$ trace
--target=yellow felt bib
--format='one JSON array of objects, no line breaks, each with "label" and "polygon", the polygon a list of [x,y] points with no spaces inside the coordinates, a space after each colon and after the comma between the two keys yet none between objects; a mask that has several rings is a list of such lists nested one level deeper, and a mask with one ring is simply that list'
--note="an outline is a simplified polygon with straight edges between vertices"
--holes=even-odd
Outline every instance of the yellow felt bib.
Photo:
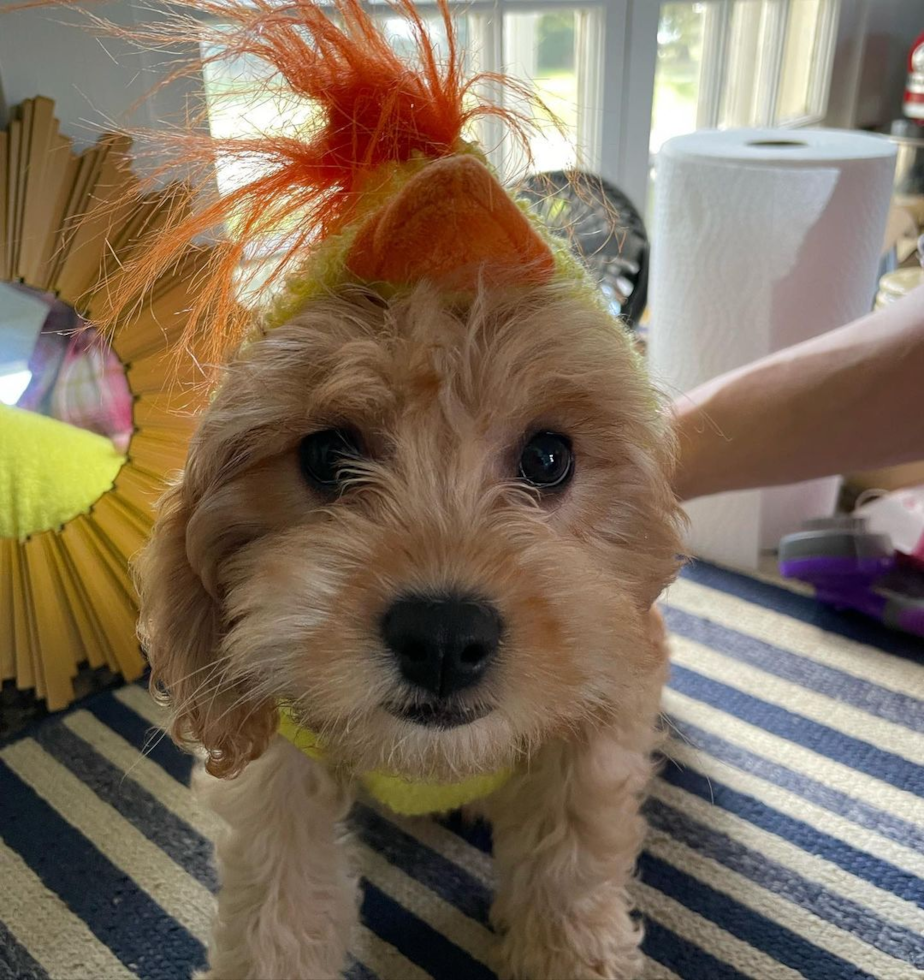
[{"label": "yellow felt bib", "polygon": [[[397,775],[379,771],[372,771],[358,775],[359,781],[372,796],[399,815],[415,816],[450,811],[490,795],[506,783],[512,773],[508,768],[456,782],[411,781]],[[324,761],[326,754],[320,740],[316,734],[300,726],[286,710],[280,710],[279,733],[302,752],[312,758]]]}]

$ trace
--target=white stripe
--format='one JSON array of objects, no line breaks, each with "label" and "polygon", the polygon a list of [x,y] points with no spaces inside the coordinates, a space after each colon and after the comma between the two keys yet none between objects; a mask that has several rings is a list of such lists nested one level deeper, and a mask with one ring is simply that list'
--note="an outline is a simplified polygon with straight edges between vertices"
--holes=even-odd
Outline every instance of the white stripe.
[{"label": "white stripe", "polygon": [[694,945],[727,963],[748,977],[771,977],[775,980],[799,980],[803,975],[785,966],[761,951],[725,931],[707,919],[666,895],[639,880],[633,883],[631,891],[641,912]]},{"label": "white stripe", "polygon": [[3,921],[14,937],[52,978],[66,978],[76,980],[134,980],[135,976],[91,931],[87,925],[67,907],[57,894],[49,890],[19,856],[0,841],[0,880],[3,884]]},{"label": "white stripe", "polygon": [[924,854],[868,828],[810,802],[797,794],[760,777],[737,768],[725,761],[711,756],[705,749],[693,747],[673,737],[664,747],[665,753],[677,763],[723,783],[732,789],[750,796],[789,817],[807,824],[820,832],[827,834],[910,873],[924,880]]},{"label": "white stripe", "polygon": [[924,735],[871,714],[861,709],[739,661],[728,655],[681,636],[673,635],[670,641],[673,661],[701,675],[768,703],[918,764],[924,759]]},{"label": "white stripe", "polygon": [[689,875],[796,934],[815,946],[851,963],[877,977],[888,978],[914,975],[912,965],[881,952],[853,935],[782,897],[774,894],[742,875],[659,831],[650,831],[646,850],[680,871]]},{"label": "white stripe", "polygon": [[690,722],[725,740],[739,745],[774,762],[829,786],[848,796],[862,801],[913,824],[924,827],[924,807],[920,798],[914,795],[790,741],[783,739],[745,721],[672,689],[666,688],[663,695],[663,704],[666,711],[681,720]]},{"label": "white stripe", "polygon": [[357,923],[351,935],[351,946],[354,957],[382,980],[431,980],[430,975],[404,956],[395,948],[380,938],[366,926]]},{"label": "white stripe", "polygon": [[64,717],[63,724],[89,744],[102,756],[125,772],[127,778],[131,779],[157,799],[162,805],[205,837],[213,840],[222,826],[222,821],[212,810],[200,804],[195,794],[146,756],[141,755],[137,749],[87,711],[81,710]]},{"label": "white stripe", "polygon": [[469,917],[418,881],[390,863],[381,855],[364,844],[356,842],[354,846],[361,857],[363,873],[374,885],[455,945],[483,964],[490,965],[491,951],[495,941],[494,935],[484,925]]},{"label": "white stripe", "polygon": [[168,711],[156,703],[148,692],[134,683],[114,691],[114,696],[122,703],[140,716],[155,728],[162,729],[168,718]]},{"label": "white stripe", "polygon": [[894,692],[924,700],[924,670],[909,659],[886,654],[874,647],[865,645],[715,589],[682,578],[672,584],[665,595],[665,600],[669,605],[758,639]]},{"label": "white stripe", "polygon": [[24,739],[6,748],[0,754],[5,762],[64,818],[81,833],[109,860],[127,874],[173,918],[204,943],[208,938],[215,902],[210,892],[175,863],[158,847],[146,839],[136,828],[31,739]]},{"label": "white stripe", "polygon": [[881,917],[902,926],[916,934],[924,934],[924,911],[914,904],[851,874],[832,862],[810,853],[722,808],[661,780],[656,780],[652,788],[652,795],[668,805],[752,850],[762,857],[786,868],[793,873],[876,912]]}]

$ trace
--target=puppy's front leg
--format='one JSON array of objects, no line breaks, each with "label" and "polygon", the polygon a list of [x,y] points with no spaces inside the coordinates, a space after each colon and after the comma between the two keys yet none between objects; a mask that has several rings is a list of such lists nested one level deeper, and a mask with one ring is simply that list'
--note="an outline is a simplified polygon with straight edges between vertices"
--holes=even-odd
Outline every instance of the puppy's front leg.
[{"label": "puppy's front leg", "polygon": [[345,964],[351,927],[357,916],[357,883],[351,871],[339,824],[349,811],[351,797],[322,766],[279,738],[235,780],[217,780],[201,774],[198,786],[227,826],[216,847],[221,885],[209,954],[210,968],[205,976],[212,980],[319,980],[339,976]]},{"label": "puppy's front leg", "polygon": [[516,777],[489,802],[499,883],[492,917],[501,935],[501,976],[518,980],[600,980],[630,980],[640,975],[639,930],[629,915],[630,906],[626,889],[644,833],[644,821],[639,812],[640,798],[652,769],[646,752],[627,750],[612,733],[596,732],[582,744],[551,743],[538,753],[528,771]]}]

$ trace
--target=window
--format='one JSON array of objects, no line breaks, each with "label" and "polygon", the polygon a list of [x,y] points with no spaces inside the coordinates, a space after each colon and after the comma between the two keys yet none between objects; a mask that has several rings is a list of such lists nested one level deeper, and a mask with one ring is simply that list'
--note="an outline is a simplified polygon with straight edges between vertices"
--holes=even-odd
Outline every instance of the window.
[{"label": "window", "polygon": [[[530,168],[542,171],[576,166],[595,172],[614,182],[638,204],[644,204],[649,188],[650,157],[667,138],[699,128],[754,125],[795,126],[819,122],[825,112],[840,0],[708,0],[659,3],[655,0],[457,0],[459,34],[471,71],[501,71],[527,83],[562,123],[559,128],[545,112],[521,105],[515,107],[533,113],[537,131],[526,154],[520,153],[491,120],[483,121],[477,136],[500,174],[512,181]],[[265,90],[257,100],[247,93],[264,67],[244,63],[211,66],[204,78],[211,125],[216,134],[281,130],[310,123],[310,111],[287,104],[281,91]],[[397,49],[410,41],[401,19],[382,13]],[[229,164],[218,162],[219,182],[227,188],[240,178]],[[428,19],[436,33],[443,29],[435,14]]]},{"label": "window", "polygon": [[[504,72],[529,86],[549,112],[503,91],[492,94],[530,117],[535,128],[527,153],[518,152],[489,121],[475,135],[487,149],[496,167],[511,181],[528,169],[540,171],[573,167],[580,159],[585,166],[596,167],[597,149],[586,118],[599,101],[598,93],[587,90],[593,83],[586,69],[588,24],[599,11],[576,4],[558,6],[541,0],[533,5],[515,0],[510,4],[461,4],[456,23],[460,42],[471,71]],[[304,107],[286,105],[281,87],[275,91],[263,65],[252,58],[238,62],[207,64],[204,80],[211,128],[214,135],[225,136],[286,130],[311,123]],[[403,17],[385,16],[385,28],[396,50],[413,49],[413,41]],[[219,181],[223,188],[233,187],[238,178],[231,166],[218,161]],[[439,46],[443,23],[435,14],[426,18]]]},{"label": "window", "polygon": [[825,113],[838,9],[837,0],[703,0],[699,2],[670,2],[662,4],[657,37],[657,59],[649,149],[653,154],[667,138],[701,128],[755,126],[797,126],[820,122]]}]

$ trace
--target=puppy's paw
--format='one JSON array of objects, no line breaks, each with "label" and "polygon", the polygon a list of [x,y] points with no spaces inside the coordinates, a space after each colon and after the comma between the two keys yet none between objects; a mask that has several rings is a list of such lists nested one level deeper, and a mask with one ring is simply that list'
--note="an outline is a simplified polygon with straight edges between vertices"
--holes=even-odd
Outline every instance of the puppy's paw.
[{"label": "puppy's paw", "polygon": [[502,938],[499,954],[498,976],[505,980],[638,980],[642,975],[642,957],[638,947],[642,931],[622,912],[619,922],[607,923],[603,929],[593,929],[583,922],[563,920],[552,922],[531,921],[513,928]]}]

